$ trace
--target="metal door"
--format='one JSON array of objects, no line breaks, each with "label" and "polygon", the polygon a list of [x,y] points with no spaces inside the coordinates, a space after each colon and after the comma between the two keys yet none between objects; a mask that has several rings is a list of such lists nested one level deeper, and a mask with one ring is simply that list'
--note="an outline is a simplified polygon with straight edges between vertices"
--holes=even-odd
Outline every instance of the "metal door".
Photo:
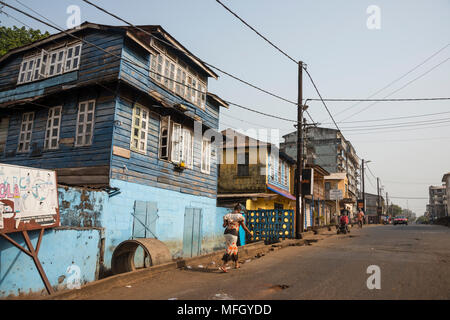
[{"label": "metal door", "polygon": [[202,228],[202,209],[198,208],[186,208],[184,218],[183,246],[183,257],[191,257],[199,255],[201,252]]},{"label": "metal door", "polygon": [[134,212],[133,229],[133,238],[156,238],[156,223],[158,218],[157,211],[157,203],[150,201],[143,201],[135,200]]}]

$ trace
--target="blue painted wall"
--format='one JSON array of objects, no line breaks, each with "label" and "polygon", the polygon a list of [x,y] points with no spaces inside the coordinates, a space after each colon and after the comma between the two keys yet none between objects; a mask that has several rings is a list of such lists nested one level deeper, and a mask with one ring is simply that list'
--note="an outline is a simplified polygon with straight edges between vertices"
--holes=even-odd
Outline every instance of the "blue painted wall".
[{"label": "blue painted wall", "polygon": [[108,204],[105,210],[108,212],[104,220],[106,242],[105,249],[105,265],[109,268],[113,250],[121,242],[132,237],[134,203],[136,200],[147,201],[153,201],[157,203],[158,213],[159,217],[156,222],[156,237],[167,245],[174,258],[183,256],[182,248],[183,248],[184,215],[186,207],[198,208],[202,208],[202,236],[201,253],[206,253],[223,247],[223,242],[222,213],[216,211],[216,200],[208,197],[197,196],[179,192],[113,179],[111,185],[120,189],[121,193],[113,197],[109,198]]},{"label": "blue painted wall", "polygon": [[[51,285],[56,289],[65,289],[67,286],[67,282],[72,273],[66,269],[74,263],[80,268],[81,284],[84,284],[96,280],[98,276],[99,249],[101,236],[101,230],[97,229],[74,229],[56,228],[46,230],[43,237],[39,253],[39,258]],[[42,281],[31,257],[22,252],[4,239],[0,237],[0,298],[25,294],[46,294],[45,287]],[[26,248],[26,246],[21,233],[14,233],[9,235],[17,242]],[[29,232],[30,238],[34,246],[36,246],[39,231]]]},{"label": "blue painted wall", "polygon": [[[44,144],[46,125],[48,117],[48,110],[30,105],[25,111],[35,111],[31,144],[36,143],[43,153],[37,156],[31,156],[30,152],[22,153],[16,153],[17,149],[23,112],[11,112],[6,142],[5,152],[0,155],[0,161],[4,163],[50,169],[95,166],[108,166],[110,161],[111,145],[113,126],[115,98],[109,90],[92,88],[70,94],[62,94],[44,103],[49,107],[62,105],[62,114],[60,132],[60,141],[59,148],[55,150],[44,150]],[[92,145],[83,147],[75,147],[73,142],[69,144],[61,143],[62,139],[69,138],[75,139],[78,108],[78,103],[90,99],[96,99],[94,129]]]},{"label": "blue painted wall", "polygon": [[[20,66],[24,55],[39,52],[41,48],[47,50],[65,42],[75,40],[67,36],[43,46],[39,49],[33,48],[27,51],[8,58],[0,64],[0,104],[30,97],[36,97],[53,90],[61,90],[63,85],[75,84],[80,85],[107,79],[117,79],[119,72],[120,63],[119,59],[93,46],[89,46],[83,42],[81,54],[79,70],[20,85],[17,85]],[[120,57],[124,40],[123,33],[117,31],[113,32],[109,31],[90,30],[85,32],[84,39],[109,52]]]}]

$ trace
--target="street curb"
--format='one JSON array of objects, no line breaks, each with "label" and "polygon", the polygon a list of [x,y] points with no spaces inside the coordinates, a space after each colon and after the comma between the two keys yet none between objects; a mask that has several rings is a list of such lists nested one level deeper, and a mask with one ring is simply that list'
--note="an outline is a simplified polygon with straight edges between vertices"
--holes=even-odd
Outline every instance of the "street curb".
[{"label": "street curb", "polygon": [[[60,300],[81,299],[88,296],[98,295],[115,287],[125,286],[138,281],[150,278],[160,273],[172,270],[182,269],[195,264],[207,263],[209,264],[213,261],[220,261],[223,255],[223,249],[203,255],[179,260],[135,271],[114,275],[106,278],[91,282],[83,286],[79,289],[66,290],[58,292],[51,296],[45,297],[46,300]],[[272,245],[267,245],[262,241],[248,244],[239,248],[239,259],[258,258],[264,255],[275,247],[283,248],[288,246],[299,245],[303,245],[307,242],[302,239],[298,240],[292,239],[288,239]]]}]

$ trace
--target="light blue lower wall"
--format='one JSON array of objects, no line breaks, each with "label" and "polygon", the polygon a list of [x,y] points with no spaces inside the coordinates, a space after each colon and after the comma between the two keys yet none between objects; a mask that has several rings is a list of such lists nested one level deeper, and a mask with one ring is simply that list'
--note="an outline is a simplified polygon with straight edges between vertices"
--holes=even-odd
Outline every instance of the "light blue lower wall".
[{"label": "light blue lower wall", "polygon": [[[46,230],[43,236],[38,256],[45,271],[50,283],[56,290],[66,288],[69,279],[74,276],[72,271],[67,269],[73,264],[79,267],[81,285],[98,279],[98,267],[101,230],[97,229],[71,228],[57,228]],[[11,296],[46,293],[45,287],[31,257],[24,253],[4,239],[0,237],[0,298]],[[8,235],[19,244],[27,248],[21,233],[13,233]],[[29,236],[35,248],[39,235],[39,231],[29,231]]]},{"label": "light blue lower wall", "polygon": [[[167,245],[174,258],[183,256],[184,215],[186,208],[202,208],[201,243],[200,255],[225,248],[223,233],[223,216],[230,210],[216,207],[216,199],[188,194],[119,180],[111,180],[111,186],[119,189],[120,193],[110,197],[107,192],[70,187],[58,187],[58,195],[62,227],[45,231],[39,255],[50,282],[57,289],[66,288],[67,268],[73,263],[79,266],[81,271],[81,283],[96,281],[101,273],[107,275],[110,268],[113,251],[119,243],[133,238],[133,221],[134,205],[136,200],[157,202],[158,216],[155,229],[156,237]],[[0,237],[0,297],[43,292],[45,288],[31,258],[14,247],[5,240]],[[23,244],[21,233],[11,234],[15,241]],[[37,240],[38,232],[29,232],[34,244]]]},{"label": "light blue lower wall", "polygon": [[110,198],[104,208],[103,226],[105,230],[105,266],[110,269],[111,258],[114,249],[119,243],[132,237],[134,204],[136,200],[157,202],[158,217],[156,224],[156,237],[167,245],[174,258],[182,257],[184,222],[185,208],[190,207],[202,209],[202,236],[201,253],[206,253],[223,248],[223,232],[222,221],[223,213],[216,206],[216,199],[207,197],[197,196],[169,190],[118,180],[111,180],[110,185],[120,189],[121,193]]}]

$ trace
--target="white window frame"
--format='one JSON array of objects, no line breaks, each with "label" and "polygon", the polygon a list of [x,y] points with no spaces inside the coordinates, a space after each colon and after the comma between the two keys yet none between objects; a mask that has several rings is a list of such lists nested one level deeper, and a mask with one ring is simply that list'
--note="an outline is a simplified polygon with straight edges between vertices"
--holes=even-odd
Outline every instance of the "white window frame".
[{"label": "white window frame", "polygon": [[171,161],[178,164],[181,160],[182,146],[182,126],[179,124],[174,122],[172,123],[171,144],[171,158],[170,156]]},{"label": "white window frame", "polygon": [[[62,72],[70,72],[78,69],[80,65],[80,61],[82,48],[82,43],[76,43],[68,46],[67,47],[65,52],[64,67],[63,65],[64,71]],[[69,53],[72,48],[72,54],[69,58]],[[75,53],[78,47],[78,54],[75,54]],[[73,65],[76,60],[77,62],[76,66]],[[69,62],[69,68],[67,65]]]},{"label": "white window frame", "polygon": [[20,153],[25,152],[29,152],[30,150],[32,136],[33,126],[35,114],[34,112],[27,112],[22,114],[22,118],[19,136],[18,147],[17,152]]},{"label": "white window frame", "polygon": [[95,115],[96,99],[91,100],[83,101],[78,104],[77,123],[76,127],[75,146],[79,147],[92,145],[94,128],[95,122]]},{"label": "white window frame", "polygon": [[[36,56],[31,56],[23,59],[23,60],[20,67],[18,80],[17,84],[21,84],[31,82],[33,81],[34,72],[35,68],[35,64]],[[31,68],[30,67],[30,63],[32,63]],[[28,77],[29,74],[29,79]],[[22,78],[23,75],[23,80]]]},{"label": "white window frame", "polygon": [[183,127],[182,133],[183,151],[180,157],[182,161],[184,161],[186,168],[193,169],[193,148],[194,142],[193,131],[190,129]]},{"label": "white window frame", "polygon": [[158,55],[152,54],[150,54],[150,76],[152,79],[156,79],[157,65],[157,63]]},{"label": "white window frame", "polygon": [[[162,116],[160,120],[160,126],[159,147],[159,159],[167,161],[170,161],[171,157],[171,148],[172,150],[171,141],[171,123],[170,116]],[[166,149],[166,154],[164,157],[162,150],[164,146]],[[163,132],[165,128],[167,131],[166,135],[163,135]],[[163,139],[166,138],[166,143],[167,144],[163,145]]]},{"label": "white window frame", "polygon": [[162,54],[158,54],[157,56],[156,67],[156,71],[158,74],[157,73],[155,79],[161,83],[163,83],[163,79],[165,79],[160,75],[163,75],[164,69],[164,62],[165,60],[163,55]]},{"label": "white window frame", "polygon": [[209,139],[203,138],[202,140],[201,159],[201,172],[206,174],[210,174],[211,162],[211,140]]},{"label": "white window frame", "polygon": [[[59,148],[59,143],[60,131],[62,116],[62,106],[57,106],[49,109],[48,116],[46,124],[45,138],[44,143],[44,150],[55,150]],[[56,144],[54,147],[52,144],[56,137]],[[56,134],[54,134],[54,130],[56,130]],[[56,111],[59,113],[55,115]],[[57,122],[55,125],[55,121]]]},{"label": "white window frame", "polygon": [[[160,53],[156,55],[150,53],[150,62],[149,73],[151,77],[166,88],[198,107],[205,110],[206,104],[206,100],[207,84],[196,72],[186,66],[183,62],[176,58],[171,57],[158,46],[157,47]],[[156,42],[152,42],[153,46]]]},{"label": "white window frame", "polygon": [[[48,64],[48,68],[47,75],[48,77],[52,77],[64,73],[65,60],[66,52],[66,47],[65,47],[50,51],[49,54],[49,58],[47,62]],[[57,68],[57,67],[61,63],[61,67],[58,73]],[[56,55],[56,58],[54,62],[52,60],[53,55]],[[60,61],[58,58],[60,55],[61,52],[62,53],[62,57]],[[54,66],[54,73],[49,72]]]},{"label": "white window frame", "polygon": [[[137,104],[133,107],[132,118],[132,124],[130,138],[130,148],[134,151],[140,153],[146,154],[147,148],[148,133],[149,119],[149,111],[147,107]],[[137,130],[138,134],[136,138],[135,134],[135,130]],[[138,123],[135,123],[137,119]],[[137,142],[135,146],[134,142]]]},{"label": "white window frame", "polygon": [[205,109],[206,105],[206,86],[203,82],[199,81],[198,80],[197,103],[197,104],[200,108]]}]

